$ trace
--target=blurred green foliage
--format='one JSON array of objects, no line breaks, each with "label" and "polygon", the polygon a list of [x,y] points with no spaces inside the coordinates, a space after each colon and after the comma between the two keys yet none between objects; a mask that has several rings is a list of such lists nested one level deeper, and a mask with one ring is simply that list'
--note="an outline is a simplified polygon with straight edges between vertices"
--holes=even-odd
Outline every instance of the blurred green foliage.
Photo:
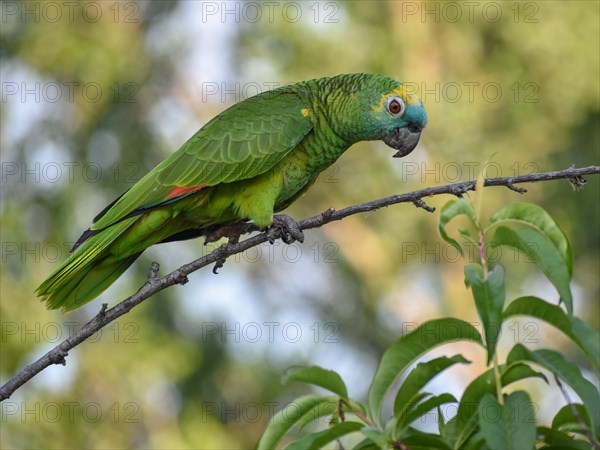
[{"label": "blurred green foliage", "polygon": [[[98,311],[103,300],[113,304],[143,283],[151,260],[160,261],[162,274],[206,252],[201,241],[160,245],[149,251],[103,298],[68,316],[45,310],[32,292],[66,255],[69,246],[102,208],[174,150],[214,114],[255,91],[293,81],[348,72],[379,72],[408,82],[425,103],[430,120],[419,148],[405,159],[395,161],[383,143],[360,143],[346,153],[288,213],[297,218],[391,194],[476,177],[488,158],[487,176],[504,176],[600,163],[600,29],[598,2],[453,2],[455,10],[443,2],[303,2],[239,3],[180,1],[67,2],[5,1],[1,3],[0,53],[2,86],[1,299],[2,346],[0,375],[4,381]],[[308,233],[306,243],[289,250],[279,245],[229,260],[218,276],[203,272],[192,276],[188,285],[159,294],[71,353],[66,366],[48,369],[2,404],[2,448],[248,448],[255,444],[270,417],[296,395],[280,386],[279,374],[291,364],[318,364],[341,372],[355,398],[364,398],[377,361],[386,346],[417,323],[445,315],[476,321],[463,280],[463,262],[436,234],[437,217],[405,204],[364,216],[356,216]],[[599,178],[590,176],[585,190],[576,193],[563,181],[530,185],[526,200],[546,208],[572,240],[576,269],[573,288],[576,313],[599,328]],[[535,267],[506,252],[500,260],[527,290],[509,295],[554,295]],[[568,344],[539,323],[516,321],[497,350],[502,354],[518,340],[533,339],[560,347]],[[487,193],[484,214],[522,198],[507,189],[493,188]],[[450,369],[443,381],[459,390],[483,368],[471,366]],[[533,402],[561,402],[560,393],[543,392]],[[428,203],[439,208],[448,198],[432,198]]]}]

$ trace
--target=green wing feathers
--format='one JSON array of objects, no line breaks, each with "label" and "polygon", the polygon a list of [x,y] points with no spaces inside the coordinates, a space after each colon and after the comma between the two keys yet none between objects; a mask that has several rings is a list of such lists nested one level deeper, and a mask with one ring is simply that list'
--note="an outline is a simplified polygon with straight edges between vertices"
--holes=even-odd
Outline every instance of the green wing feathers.
[{"label": "green wing feathers", "polygon": [[97,296],[115,281],[139,255],[139,253],[120,258],[111,251],[110,247],[121,236],[137,222],[137,216],[122,221],[92,236],[75,250],[65,262],[37,288],[36,292],[47,304],[48,308],[53,309],[61,307],[66,311],[74,310]]},{"label": "green wing feathers", "polygon": [[[312,129],[313,123],[301,112],[305,106],[300,97],[293,92],[281,89],[253,97],[233,106],[210,121],[184,144],[180,149],[160,164],[97,216],[94,223],[79,240],[73,253],[36,291],[47,303],[48,308],[62,308],[67,311],[75,309],[99,295],[119,277],[146,248],[183,231],[179,211],[190,207],[191,202],[180,202],[203,188],[250,179],[268,171],[293,150]],[[219,208],[209,204],[196,202],[194,208]],[[121,250],[127,247],[132,251]]]},{"label": "green wing feathers", "polygon": [[178,150],[144,177],[116,202],[90,229],[97,230],[116,222],[137,209],[154,207],[170,200],[169,194],[176,188],[188,188],[210,186],[253,178],[267,171],[280,161],[309,133],[313,126],[310,120],[302,115],[303,102],[296,94],[285,92],[269,92],[246,100],[231,107],[207,123]]}]

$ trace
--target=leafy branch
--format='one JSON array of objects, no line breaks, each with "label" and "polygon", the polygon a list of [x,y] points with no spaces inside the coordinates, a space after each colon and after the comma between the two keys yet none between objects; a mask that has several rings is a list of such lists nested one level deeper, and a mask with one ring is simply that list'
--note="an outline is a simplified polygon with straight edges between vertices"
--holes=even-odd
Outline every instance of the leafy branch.
[{"label": "leafy branch", "polygon": [[[100,312],[73,335],[63,341],[37,360],[26,366],[0,388],[0,401],[6,400],[20,387],[49,366],[56,364],[66,365],[66,359],[68,352],[80,344],[95,333],[155,294],[173,285],[186,283],[189,275],[203,267],[214,264],[218,267],[229,257],[271,240],[274,234],[260,233],[238,242],[233,240],[221,245],[211,253],[181,267],[162,277],[158,276],[159,266],[156,262],[152,263],[147,281],[136,293],[109,309],[107,304],[103,304]],[[448,194],[460,197],[469,191],[475,190],[477,182],[475,180],[428,188],[387,197],[337,210],[331,209],[297,222],[301,230],[317,228],[334,221],[341,220],[349,216],[375,210],[398,203],[410,203],[429,212],[434,212],[435,208],[428,206],[423,199],[437,195]],[[526,189],[515,186],[516,184],[563,179],[568,179],[576,190],[586,182],[581,176],[600,174],[600,165],[581,168],[570,168],[560,171],[537,173],[513,177],[491,178],[484,180],[483,186],[503,186],[520,193],[525,193]],[[277,239],[282,237],[276,233]]]}]

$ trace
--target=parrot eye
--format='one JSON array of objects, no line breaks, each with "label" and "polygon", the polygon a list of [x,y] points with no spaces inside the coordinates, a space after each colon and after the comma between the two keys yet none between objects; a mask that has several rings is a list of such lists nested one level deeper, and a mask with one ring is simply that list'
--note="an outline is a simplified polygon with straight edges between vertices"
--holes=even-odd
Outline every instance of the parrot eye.
[{"label": "parrot eye", "polygon": [[388,101],[387,108],[390,113],[394,116],[399,117],[404,114],[406,107],[404,102],[401,98],[395,97],[393,97]]}]

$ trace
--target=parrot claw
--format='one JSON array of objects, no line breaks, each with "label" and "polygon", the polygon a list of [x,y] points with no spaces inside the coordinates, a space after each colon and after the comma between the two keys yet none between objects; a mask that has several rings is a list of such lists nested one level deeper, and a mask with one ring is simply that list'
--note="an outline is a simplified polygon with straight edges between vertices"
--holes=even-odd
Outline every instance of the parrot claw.
[{"label": "parrot claw", "polygon": [[271,226],[267,228],[266,233],[269,241],[272,245],[276,239],[281,238],[284,243],[291,244],[296,241],[303,243],[304,241],[304,235],[297,222],[289,216],[284,214],[273,215],[273,222]]},{"label": "parrot claw", "polygon": [[212,273],[216,275],[218,274],[218,270],[222,268],[224,265],[226,261],[225,259],[221,259],[216,261],[214,266],[212,270]]},{"label": "parrot claw", "polygon": [[236,222],[217,227],[208,232],[205,236],[205,246],[209,243],[215,242],[225,237],[231,243],[237,243],[242,235],[247,233],[253,231],[253,224],[246,222]]}]

